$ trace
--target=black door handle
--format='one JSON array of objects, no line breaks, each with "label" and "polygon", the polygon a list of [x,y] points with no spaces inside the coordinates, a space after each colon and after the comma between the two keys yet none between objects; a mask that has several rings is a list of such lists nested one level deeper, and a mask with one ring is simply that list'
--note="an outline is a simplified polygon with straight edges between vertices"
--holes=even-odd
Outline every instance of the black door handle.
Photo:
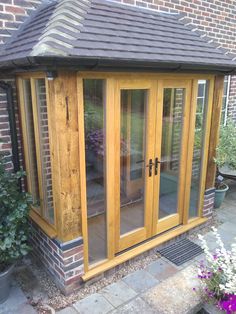
[{"label": "black door handle", "polygon": [[164,163],[161,161],[160,162],[156,156],[155,161],[155,175],[159,174],[158,173],[158,164]]},{"label": "black door handle", "polygon": [[149,177],[153,176],[152,175],[152,166],[154,166],[153,161],[152,163],[152,159],[149,159],[149,163],[146,167],[150,168],[149,169]]}]

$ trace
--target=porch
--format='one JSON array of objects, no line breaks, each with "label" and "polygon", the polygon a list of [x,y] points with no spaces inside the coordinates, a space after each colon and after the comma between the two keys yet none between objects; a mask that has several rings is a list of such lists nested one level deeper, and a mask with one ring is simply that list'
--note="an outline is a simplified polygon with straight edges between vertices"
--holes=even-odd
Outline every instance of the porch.
[{"label": "porch", "polygon": [[85,282],[137,256],[208,222],[211,218],[213,206],[215,169],[214,157],[217,143],[224,85],[224,75],[235,72],[236,66],[232,56],[214,45],[184,23],[181,16],[131,7],[105,0],[77,1],[63,1],[43,2],[33,17],[26,21],[12,39],[5,45],[0,57],[1,73],[11,73],[16,79],[24,148],[24,164],[27,174],[26,186],[34,201],[30,215],[32,230],[31,240],[34,250],[64,293],[70,293],[82,287]]}]

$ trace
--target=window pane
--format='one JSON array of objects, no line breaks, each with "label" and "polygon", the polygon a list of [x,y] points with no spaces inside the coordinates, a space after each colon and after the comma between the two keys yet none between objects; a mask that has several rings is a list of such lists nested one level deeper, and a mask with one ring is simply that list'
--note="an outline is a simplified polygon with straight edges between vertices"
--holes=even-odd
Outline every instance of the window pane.
[{"label": "window pane", "polygon": [[145,153],[145,130],[147,98],[147,90],[121,90],[121,119],[120,142],[120,221],[120,234],[122,235],[144,226],[144,195],[145,179],[144,175]]},{"label": "window pane", "polygon": [[162,127],[161,162],[160,188],[159,211],[159,219],[164,218],[170,215],[177,213],[178,207],[178,194],[180,163],[180,159],[182,135],[182,127],[183,113],[185,102],[185,89],[177,88],[166,88],[164,91],[163,115],[162,119],[163,121]]},{"label": "window pane", "polygon": [[105,88],[105,84],[104,80],[85,79],[84,82],[84,111],[85,133],[86,174],[87,204],[88,223],[89,263],[94,263],[102,260],[107,257],[107,250],[106,213],[105,166],[105,97],[104,92]]},{"label": "window pane", "polygon": [[53,203],[52,182],[51,165],[50,152],[49,141],[48,120],[46,94],[45,79],[36,79],[35,82],[36,95],[38,115],[38,119],[40,150],[40,154],[42,169],[43,197],[44,207],[43,205],[44,212],[44,216],[50,223],[54,224],[54,208]]},{"label": "window pane", "polygon": [[[190,195],[190,199],[189,218],[198,217],[199,199],[200,180],[202,157],[203,152],[202,148],[204,144],[205,126],[206,115],[208,95],[208,81],[204,81],[205,86],[203,90],[204,90],[203,101],[203,108],[202,113],[197,112],[196,117],[195,125],[194,146],[192,166],[191,191]],[[202,92],[202,88],[203,84],[201,80],[201,84],[198,85],[198,97]]]},{"label": "window pane", "polygon": [[224,125],[226,123],[227,115],[227,107],[228,97],[227,97],[229,85],[229,76],[225,76],[224,81],[224,86],[223,95],[222,104],[221,121],[221,125]]},{"label": "window pane", "polygon": [[27,173],[28,181],[29,187],[28,185],[28,190],[32,195],[33,199],[34,207],[40,211],[40,202],[39,189],[38,172],[36,154],[35,135],[34,124],[32,104],[31,87],[29,78],[22,81],[23,83],[24,103],[25,117],[25,121],[27,141],[27,152],[26,152],[29,162],[29,169],[26,169],[30,172]]}]

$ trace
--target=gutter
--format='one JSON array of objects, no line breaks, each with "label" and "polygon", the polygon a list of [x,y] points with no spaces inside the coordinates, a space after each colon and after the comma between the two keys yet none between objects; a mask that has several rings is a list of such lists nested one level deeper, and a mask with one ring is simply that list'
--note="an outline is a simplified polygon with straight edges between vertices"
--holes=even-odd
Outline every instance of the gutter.
[{"label": "gutter", "polygon": [[7,109],[9,117],[10,130],[10,134],[12,146],[12,160],[13,162],[14,172],[16,172],[20,170],[19,153],[18,146],[17,131],[15,117],[15,111],[13,99],[13,90],[11,85],[2,81],[0,81],[0,88],[1,88],[5,91],[7,98]]},{"label": "gutter", "polygon": [[183,62],[160,62],[139,60],[98,58],[93,58],[70,56],[65,57],[53,56],[32,56],[28,57],[25,57],[13,60],[4,61],[0,62],[0,69],[2,70],[2,74],[10,69],[14,72],[22,72],[42,69],[49,70],[58,70],[58,68],[62,68],[79,71],[88,71],[92,70],[101,71],[131,71],[164,72],[162,71],[181,73],[203,73],[214,74],[231,75],[236,73],[236,64],[203,64],[197,63],[187,64]]}]

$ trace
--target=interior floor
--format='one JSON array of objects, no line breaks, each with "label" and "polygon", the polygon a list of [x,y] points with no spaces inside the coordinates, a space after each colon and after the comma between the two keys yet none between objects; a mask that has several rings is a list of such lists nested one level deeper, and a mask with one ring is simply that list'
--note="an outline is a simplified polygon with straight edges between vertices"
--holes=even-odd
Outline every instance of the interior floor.
[{"label": "interior floor", "polygon": [[[105,259],[107,255],[106,240],[106,218],[104,213],[88,218],[89,252],[89,262],[92,263],[98,262]],[[139,200],[139,201],[129,204],[122,206],[120,212],[120,234],[123,235],[128,232],[132,231],[136,229],[144,226],[144,213],[143,200]],[[159,215],[160,219],[169,215],[177,211],[174,206],[166,212],[166,201],[170,205],[172,201],[168,201],[168,197],[166,196],[160,199],[160,206]],[[172,203],[173,206],[173,200]]]}]

